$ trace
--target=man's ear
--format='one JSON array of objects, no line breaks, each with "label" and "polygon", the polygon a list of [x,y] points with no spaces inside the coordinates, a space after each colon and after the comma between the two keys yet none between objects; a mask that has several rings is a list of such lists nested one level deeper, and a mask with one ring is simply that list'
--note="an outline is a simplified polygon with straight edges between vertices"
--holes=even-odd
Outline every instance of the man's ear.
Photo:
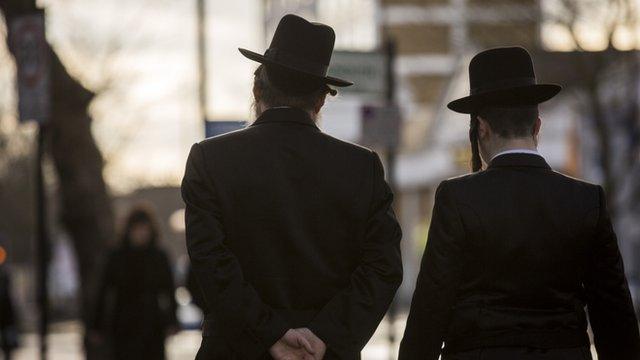
[{"label": "man's ear", "polygon": [[538,138],[537,137],[541,128],[541,120],[538,116],[534,124],[533,130],[533,134],[532,134],[534,138]]},{"label": "man's ear", "polygon": [[491,134],[491,129],[488,122],[484,119],[482,117],[478,116],[478,138],[481,139],[487,139]]}]

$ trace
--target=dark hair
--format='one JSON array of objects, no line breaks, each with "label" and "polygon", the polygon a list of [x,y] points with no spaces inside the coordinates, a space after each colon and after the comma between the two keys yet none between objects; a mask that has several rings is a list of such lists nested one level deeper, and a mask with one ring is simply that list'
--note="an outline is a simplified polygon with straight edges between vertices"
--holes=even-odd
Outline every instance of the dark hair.
[{"label": "dark hair", "polygon": [[131,246],[130,234],[133,227],[139,224],[146,224],[149,226],[151,233],[149,244],[153,246],[156,245],[157,239],[159,236],[158,226],[156,222],[154,213],[151,207],[145,204],[138,204],[131,209],[125,220],[121,238],[121,244],[126,247]]},{"label": "dark hair", "polygon": [[314,109],[317,103],[332,91],[326,84],[317,82],[317,80],[299,76],[293,77],[284,70],[276,67],[268,67],[264,65],[260,65],[254,73],[254,89],[258,91],[260,95],[260,100],[270,107],[287,106],[298,108],[309,111]]},{"label": "dark hair", "polygon": [[536,121],[539,115],[537,105],[526,105],[528,106],[510,107],[485,107],[479,110],[476,115],[479,116],[488,122],[493,132],[497,133],[500,137],[507,138],[525,137],[531,135]]},{"label": "dark hair", "polygon": [[510,107],[485,107],[472,114],[470,122],[469,137],[471,144],[471,168],[474,173],[482,169],[482,164],[481,158],[479,153],[478,134],[478,116],[487,121],[493,132],[497,133],[501,137],[509,139],[510,138],[525,137],[531,135],[539,114],[537,105],[526,105],[528,106]]},{"label": "dark hair", "polygon": [[482,167],[482,161],[479,153],[478,132],[478,125],[479,121],[476,115],[471,115],[469,134],[470,141],[471,145],[471,155],[470,166],[473,172],[481,171]]}]

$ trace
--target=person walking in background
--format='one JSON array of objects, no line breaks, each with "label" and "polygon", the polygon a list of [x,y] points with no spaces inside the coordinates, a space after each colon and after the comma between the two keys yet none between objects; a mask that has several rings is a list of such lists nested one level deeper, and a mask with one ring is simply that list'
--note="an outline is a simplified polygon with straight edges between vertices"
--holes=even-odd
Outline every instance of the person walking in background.
[{"label": "person walking in background", "polygon": [[108,255],[99,291],[92,337],[97,341],[108,341],[115,359],[164,359],[165,355],[164,343],[166,336],[177,332],[176,305],[174,294],[174,283],[169,259],[163,250],[158,247],[158,229],[151,211],[144,207],[140,206],[133,209],[127,217],[119,246]]},{"label": "person walking in background", "polygon": [[6,265],[7,254],[5,249],[0,245],[0,348],[4,356],[3,359],[10,360],[14,349],[18,347],[18,337],[15,316],[16,318],[11,291],[10,275]]},{"label": "person walking in background", "polygon": [[[551,98],[560,91],[560,86],[536,83],[533,65],[529,53],[521,47],[491,49],[480,53],[473,58],[469,67],[471,95],[451,102],[448,107],[455,111],[471,115],[470,135],[474,173],[442,182],[437,189],[429,235],[400,351],[400,359],[437,360],[442,352],[444,360],[486,359],[551,360],[591,359],[585,304],[587,308],[599,360],[640,360],[640,344],[638,327],[615,234],[608,213],[603,188],[553,172],[536,148],[541,123],[536,105]],[[481,172],[483,160],[486,166]]]},{"label": "person walking in background", "polygon": [[286,15],[281,19],[269,48],[264,55],[241,49],[243,55],[262,64],[255,72],[253,90],[257,120],[248,128],[202,141],[191,148],[182,185],[182,193],[186,208],[186,241],[193,268],[208,310],[203,325],[203,340],[196,359],[357,359],[387,310],[402,279],[400,248],[401,231],[392,209],[393,196],[384,179],[383,167],[377,154],[365,148],[338,140],[321,132],[316,123],[327,94],[337,93],[329,85],[346,86],[352,83],[326,75],[336,35],[329,26],[309,22],[295,15]]}]

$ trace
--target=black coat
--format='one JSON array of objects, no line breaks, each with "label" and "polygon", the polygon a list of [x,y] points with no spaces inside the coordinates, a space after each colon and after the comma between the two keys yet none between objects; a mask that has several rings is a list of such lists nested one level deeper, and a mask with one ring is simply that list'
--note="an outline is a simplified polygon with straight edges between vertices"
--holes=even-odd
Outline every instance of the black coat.
[{"label": "black coat", "polygon": [[171,327],[177,327],[175,289],[169,261],[164,252],[156,247],[135,248],[124,246],[109,253],[100,286],[93,327],[107,337],[110,341],[115,359],[146,359],[153,360],[164,359],[164,343],[167,330]]},{"label": "black coat", "polygon": [[182,185],[183,198],[186,204],[186,234],[188,251],[209,311],[203,326],[204,340],[226,349],[239,358],[250,359],[264,357],[268,350],[289,328],[308,327],[328,345],[328,358],[354,359],[370,338],[387,309],[401,281],[402,271],[399,247],[401,232],[391,207],[393,196],[384,180],[382,164],[376,154],[367,149],[338,140],[321,132],[305,112],[292,108],[267,109],[249,128],[206,140],[192,146]]},{"label": "black coat", "polygon": [[486,171],[445,181],[438,187],[428,240],[400,352],[400,359],[437,360],[444,340],[446,353],[489,347],[567,348],[588,345],[587,321],[583,308],[587,306],[600,360],[640,360],[638,328],[616,239],[605,203],[605,196],[601,187],[576,180],[552,171],[542,157],[530,154],[505,154],[494,159]]}]

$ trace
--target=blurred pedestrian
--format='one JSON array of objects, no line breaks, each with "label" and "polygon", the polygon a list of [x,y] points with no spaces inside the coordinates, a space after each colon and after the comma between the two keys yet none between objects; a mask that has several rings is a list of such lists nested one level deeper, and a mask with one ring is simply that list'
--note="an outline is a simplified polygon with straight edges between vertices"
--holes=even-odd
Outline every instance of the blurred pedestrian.
[{"label": "blurred pedestrian", "polygon": [[141,206],[133,209],[127,217],[119,246],[108,255],[101,282],[91,336],[92,341],[108,341],[115,359],[165,359],[165,338],[177,332],[176,305],[174,294],[174,284],[170,262],[164,251],[158,247],[158,228],[151,211]]},{"label": "blurred pedestrian", "polygon": [[181,191],[186,205],[186,240],[191,262],[208,310],[203,325],[203,339],[197,359],[329,359],[354,360],[371,337],[388,308],[402,279],[400,248],[401,231],[392,208],[393,195],[385,182],[382,164],[377,154],[369,149],[341,141],[321,132],[316,123],[327,94],[336,94],[330,86],[346,86],[352,83],[326,75],[336,35],[329,26],[309,22],[298,16],[286,15],[281,20],[265,55],[241,49],[243,55],[262,64],[255,70],[253,91],[258,119],[248,128],[193,144],[187,163]]},{"label": "blurred pedestrian", "polygon": [[640,336],[616,238],[608,212],[603,188],[554,172],[537,150],[541,121],[538,114],[538,104],[555,96],[561,90],[559,85],[537,83],[530,54],[521,47],[491,49],[480,53],[471,60],[469,71],[471,95],[449,103],[449,109],[471,115],[472,174],[444,181],[437,189],[429,235],[400,351],[400,360],[436,360],[442,355],[442,360],[512,360],[591,360],[585,305],[588,312],[599,360],[640,360]]},{"label": "blurred pedestrian", "polygon": [[6,265],[7,254],[4,248],[0,245],[0,347],[4,355],[4,360],[10,360],[12,352],[18,345],[18,337],[15,318],[16,318],[11,291],[10,275]]}]

